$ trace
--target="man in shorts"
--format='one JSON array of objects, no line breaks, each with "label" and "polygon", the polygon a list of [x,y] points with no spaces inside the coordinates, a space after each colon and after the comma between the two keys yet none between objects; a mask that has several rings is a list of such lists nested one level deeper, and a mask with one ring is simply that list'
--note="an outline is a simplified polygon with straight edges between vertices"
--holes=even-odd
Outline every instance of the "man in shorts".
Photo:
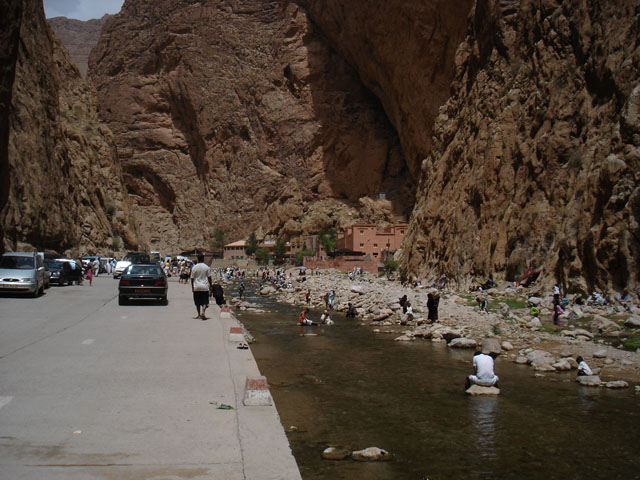
[{"label": "man in shorts", "polygon": [[204,263],[204,255],[200,252],[197,256],[198,263],[192,268],[190,276],[194,301],[197,311],[197,315],[195,319],[199,318],[203,320],[208,318],[204,315],[209,304],[209,294],[212,288],[211,271],[209,266]]}]

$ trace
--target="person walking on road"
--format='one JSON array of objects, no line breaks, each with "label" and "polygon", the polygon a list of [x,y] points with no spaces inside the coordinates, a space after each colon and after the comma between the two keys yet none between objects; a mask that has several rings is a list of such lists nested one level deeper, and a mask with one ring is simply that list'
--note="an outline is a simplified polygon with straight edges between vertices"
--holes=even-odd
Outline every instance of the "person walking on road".
[{"label": "person walking on road", "polygon": [[194,301],[197,311],[197,316],[193,317],[195,319],[199,318],[203,320],[207,319],[205,313],[209,303],[209,294],[212,289],[211,272],[210,267],[204,263],[204,255],[200,252],[197,256],[198,263],[192,268],[190,277]]}]

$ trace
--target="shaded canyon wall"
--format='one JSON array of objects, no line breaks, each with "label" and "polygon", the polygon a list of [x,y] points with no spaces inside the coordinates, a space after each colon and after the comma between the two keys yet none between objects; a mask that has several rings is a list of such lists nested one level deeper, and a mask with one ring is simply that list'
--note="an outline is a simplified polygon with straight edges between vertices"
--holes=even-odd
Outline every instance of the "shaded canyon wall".
[{"label": "shaded canyon wall", "polygon": [[404,246],[403,266],[407,274],[430,278],[444,274],[463,283],[472,276],[517,279],[527,267],[544,267],[544,276],[550,282],[556,279],[571,291],[597,288],[639,294],[640,258],[640,89],[639,74],[640,1],[498,1],[476,2],[470,17],[467,39],[458,47],[453,94],[441,110],[435,125],[432,150],[423,163],[416,205]]},{"label": "shaded canyon wall", "polygon": [[[73,249],[75,253],[90,251],[107,251],[121,247],[131,248],[138,245],[135,231],[130,227],[128,201],[116,160],[115,150],[110,131],[98,120],[94,92],[83,81],[77,68],[73,66],[64,48],[52,33],[46,22],[41,0],[21,1],[21,10],[11,22],[14,33],[3,52],[13,52],[12,60],[14,81],[10,88],[9,108],[3,110],[3,122],[7,122],[9,129],[5,144],[7,177],[3,175],[2,197],[6,199],[0,214],[0,223],[4,234],[3,248],[10,250],[34,247],[51,249],[60,252]],[[3,103],[6,97],[3,90]]]}]

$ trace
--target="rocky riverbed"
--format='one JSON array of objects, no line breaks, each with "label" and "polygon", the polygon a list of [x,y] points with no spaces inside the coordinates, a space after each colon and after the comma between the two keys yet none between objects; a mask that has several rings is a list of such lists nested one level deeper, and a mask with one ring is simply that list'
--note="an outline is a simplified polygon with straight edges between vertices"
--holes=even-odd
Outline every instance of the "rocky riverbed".
[{"label": "rocky riverbed", "polygon": [[[438,291],[440,296],[438,322],[432,324],[427,321],[427,295],[436,290],[406,287],[397,282],[365,274],[351,281],[347,275],[333,271],[324,271],[317,275],[307,275],[305,283],[294,280],[292,288],[277,290],[267,284],[260,288],[260,294],[273,296],[280,302],[302,307],[306,305],[305,293],[311,290],[310,307],[313,311],[325,309],[324,294],[331,290],[336,292],[334,310],[345,313],[350,302],[357,308],[357,320],[371,326],[376,333],[397,335],[396,341],[419,341],[446,342],[452,348],[480,348],[483,344],[486,349],[498,350],[504,358],[532,368],[537,376],[551,375],[555,372],[577,369],[575,358],[580,354],[602,381],[593,385],[624,389],[630,383],[640,383],[640,353],[624,349],[622,339],[640,337],[640,310],[619,305],[600,306],[570,306],[561,317],[561,325],[555,327],[551,320],[552,296],[534,288],[512,288],[508,285],[481,292],[458,292],[448,289]],[[414,318],[408,321],[398,301],[405,294],[413,306]],[[488,299],[488,312],[480,311],[474,299],[479,294]],[[529,307],[534,303],[540,311],[539,317],[531,317]],[[296,270],[292,277],[298,279]],[[312,311],[311,320],[316,320]]]}]

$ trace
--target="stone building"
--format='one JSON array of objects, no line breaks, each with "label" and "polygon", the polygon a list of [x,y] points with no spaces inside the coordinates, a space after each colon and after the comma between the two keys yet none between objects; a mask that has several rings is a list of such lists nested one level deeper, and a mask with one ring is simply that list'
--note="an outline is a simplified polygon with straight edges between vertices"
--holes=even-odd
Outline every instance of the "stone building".
[{"label": "stone building", "polygon": [[362,252],[372,257],[372,259],[382,261],[384,256],[384,252],[393,252],[400,248],[405,234],[408,228],[408,224],[397,224],[381,229],[377,225],[371,224],[356,224],[346,228],[343,235],[338,238],[338,244],[336,248],[350,250],[356,252]]}]

